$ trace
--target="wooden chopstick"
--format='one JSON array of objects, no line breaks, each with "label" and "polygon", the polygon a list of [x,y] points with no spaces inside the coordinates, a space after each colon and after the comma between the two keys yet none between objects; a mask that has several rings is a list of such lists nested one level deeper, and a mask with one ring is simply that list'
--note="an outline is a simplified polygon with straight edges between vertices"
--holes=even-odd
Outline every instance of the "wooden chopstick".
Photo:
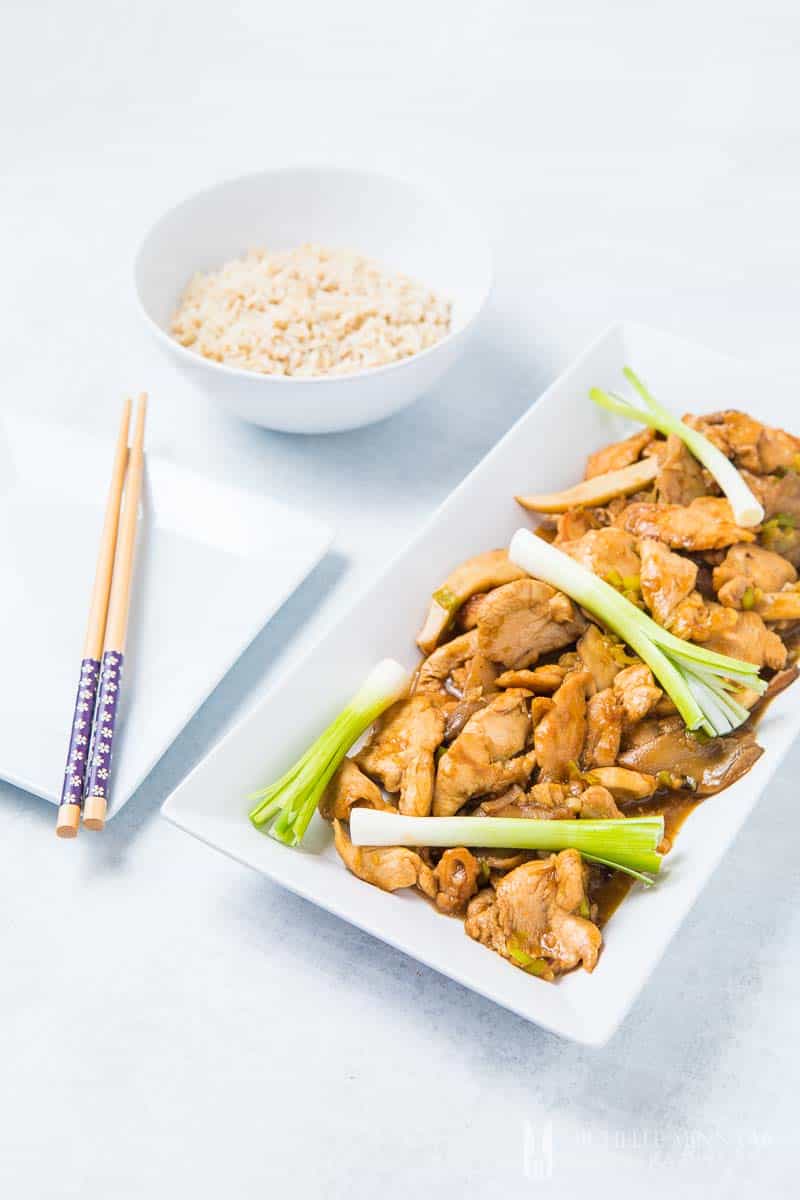
[{"label": "wooden chopstick", "polygon": [[73,838],[77,835],[83,796],[84,783],[89,756],[89,745],[100,671],[100,660],[105,634],[122,494],[128,458],[128,440],[132,401],[128,397],[124,404],[117,440],[91,599],[64,779],[57,817],[56,834],[63,838]]},{"label": "wooden chopstick", "polygon": [[147,396],[143,394],[139,396],[132,444],[129,455],[124,497],[105,630],[99,693],[97,702],[89,768],[84,786],[83,823],[89,829],[100,830],[104,827],[110,788],[113,745],[128,624],[139,508],[142,490],[144,466],[144,442]]}]

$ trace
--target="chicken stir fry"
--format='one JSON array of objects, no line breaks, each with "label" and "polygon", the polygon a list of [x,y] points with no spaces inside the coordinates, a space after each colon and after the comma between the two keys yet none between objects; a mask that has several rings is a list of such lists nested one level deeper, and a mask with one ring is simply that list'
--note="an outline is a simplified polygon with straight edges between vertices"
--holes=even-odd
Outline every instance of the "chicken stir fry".
[{"label": "chicken stir fry", "polygon": [[[661,814],[667,819],[663,851],[668,852],[683,817],[700,799],[723,790],[746,773],[762,753],[755,739],[755,719],[764,701],[742,684],[737,699],[752,716],[725,737],[692,733],[647,665],[620,639],[561,592],[514,566],[504,550],[492,549],[455,566],[434,593],[416,641],[423,655],[409,695],[395,703],[375,724],[365,744],[337,770],[319,805],[323,816],[333,822],[336,848],[350,872],[384,890],[417,889],[441,912],[462,919],[468,936],[528,973],[550,980],[579,966],[592,972],[599,958],[615,872],[570,849],[554,854],[537,851],[352,846],[347,827],[353,807],[384,809],[419,817],[466,814],[484,819],[592,820]],[[536,514],[537,534],[612,586],[673,636],[761,667],[774,694],[798,673],[787,665],[800,623],[800,439],[736,411],[684,419],[710,439],[737,468],[766,511],[762,525],[743,528],[713,478],[678,437],[645,430],[590,455],[583,480],[562,492],[518,497],[523,508]]]}]

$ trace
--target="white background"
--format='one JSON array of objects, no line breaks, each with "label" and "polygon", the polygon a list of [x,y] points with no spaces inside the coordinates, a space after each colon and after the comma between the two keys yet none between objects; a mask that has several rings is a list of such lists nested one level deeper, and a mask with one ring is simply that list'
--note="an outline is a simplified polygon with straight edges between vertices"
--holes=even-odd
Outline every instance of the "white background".
[{"label": "white background", "polygon": [[[795,352],[800,269],[796,4],[780,3],[405,1],[401,4],[250,0],[240,3],[6,0],[0,39],[2,404],[111,434],[123,391],[151,391],[151,448],[220,477],[306,506],[338,527],[336,550],[258,639],[104,836],[57,843],[51,807],[0,784],[0,1187],[9,1198],[263,1197],[276,1188],[293,1197],[520,1196],[626,1196],[788,1194],[797,1132],[798,871],[795,752],[695,910],[621,1032],[599,1052],[557,1041],[240,868],[159,820],[158,805],[224,729],[326,625],[570,358],[612,319],[629,316],[764,361],[764,388]],[[353,434],[307,440],[248,429],[219,414],[162,360],[136,319],[129,266],[138,237],[165,207],[202,184],[264,166],[319,161],[371,165],[444,184],[483,216],[497,252],[497,283],[491,308],[466,356],[436,393],[389,423]]]}]

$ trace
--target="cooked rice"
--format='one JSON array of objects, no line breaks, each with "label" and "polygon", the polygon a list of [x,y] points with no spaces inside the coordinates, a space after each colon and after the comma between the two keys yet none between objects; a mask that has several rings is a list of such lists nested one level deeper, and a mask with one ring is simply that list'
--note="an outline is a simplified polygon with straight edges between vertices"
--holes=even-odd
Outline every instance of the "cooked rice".
[{"label": "cooked rice", "polygon": [[170,326],[176,341],[208,359],[264,374],[295,376],[341,375],[396,362],[432,346],[450,331],[450,303],[423,285],[403,275],[387,273],[377,262],[351,252],[310,244],[274,254],[259,248],[207,274],[197,273],[188,286]]}]

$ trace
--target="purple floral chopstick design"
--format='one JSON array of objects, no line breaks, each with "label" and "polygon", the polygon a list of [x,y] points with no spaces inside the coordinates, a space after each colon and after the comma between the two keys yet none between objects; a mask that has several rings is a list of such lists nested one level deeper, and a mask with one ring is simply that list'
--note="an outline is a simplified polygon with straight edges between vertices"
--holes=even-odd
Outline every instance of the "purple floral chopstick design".
[{"label": "purple floral chopstick design", "polygon": [[80,806],[83,800],[85,779],[89,760],[89,748],[101,663],[94,658],[84,658],[81,664],[81,673],[75,705],[68,754],[60,801],[60,805],[74,804]]},{"label": "purple floral chopstick design", "polygon": [[99,695],[97,703],[89,769],[84,790],[86,797],[93,796],[108,800],[110,780],[110,773],[120,685],[124,656],[119,651],[106,651],[103,656]]}]

